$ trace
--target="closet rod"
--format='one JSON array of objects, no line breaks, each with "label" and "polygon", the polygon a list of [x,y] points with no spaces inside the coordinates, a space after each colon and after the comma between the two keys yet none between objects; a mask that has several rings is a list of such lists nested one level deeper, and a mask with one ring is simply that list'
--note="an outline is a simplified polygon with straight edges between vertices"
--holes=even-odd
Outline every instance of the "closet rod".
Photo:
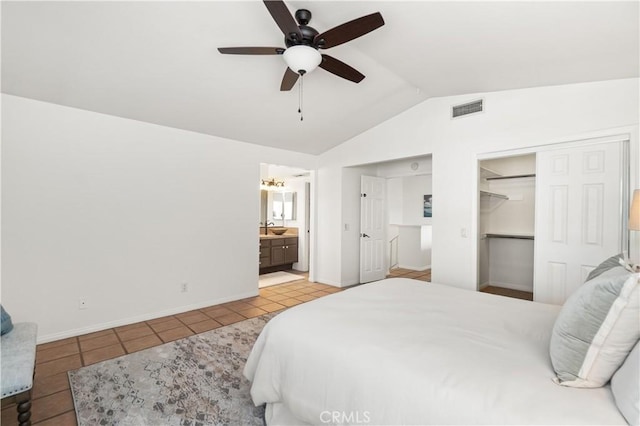
[{"label": "closet rod", "polygon": [[506,234],[493,234],[489,233],[484,235],[487,238],[500,238],[513,239],[517,239],[534,240],[534,236],[532,235],[528,235]]},{"label": "closet rod", "polygon": [[494,176],[484,178],[487,180],[499,180],[510,179],[523,178],[534,177],[537,175],[533,174],[523,174],[519,175],[501,176]]}]

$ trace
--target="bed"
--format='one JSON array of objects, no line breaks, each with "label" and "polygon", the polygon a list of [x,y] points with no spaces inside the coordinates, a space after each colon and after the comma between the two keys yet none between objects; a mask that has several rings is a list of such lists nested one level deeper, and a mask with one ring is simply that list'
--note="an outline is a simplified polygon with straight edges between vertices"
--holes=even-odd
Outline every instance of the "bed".
[{"label": "bed", "polygon": [[251,395],[256,405],[266,404],[265,419],[268,424],[622,424],[628,424],[617,408],[609,386],[590,389],[564,387],[552,382],[555,375],[549,356],[550,334],[561,307],[514,299],[403,278],[392,278],[350,289],[290,309],[274,317],[266,326],[257,340],[245,367],[244,374],[252,382]]}]

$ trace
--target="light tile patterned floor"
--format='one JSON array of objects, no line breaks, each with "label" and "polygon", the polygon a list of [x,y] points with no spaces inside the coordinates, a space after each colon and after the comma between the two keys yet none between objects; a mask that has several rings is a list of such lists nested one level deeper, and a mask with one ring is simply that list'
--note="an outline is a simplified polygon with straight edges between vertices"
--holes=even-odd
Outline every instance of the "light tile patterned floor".
[{"label": "light tile patterned floor", "polygon": [[390,278],[395,277],[410,278],[418,280],[430,282],[431,280],[431,269],[420,271],[402,268],[395,268],[390,270],[390,273],[386,276]]}]

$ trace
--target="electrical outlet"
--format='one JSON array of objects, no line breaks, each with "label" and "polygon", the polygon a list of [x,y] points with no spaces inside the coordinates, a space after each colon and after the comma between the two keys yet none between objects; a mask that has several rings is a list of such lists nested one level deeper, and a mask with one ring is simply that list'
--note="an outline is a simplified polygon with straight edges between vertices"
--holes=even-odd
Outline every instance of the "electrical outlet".
[{"label": "electrical outlet", "polygon": [[181,292],[184,293],[188,292],[188,283],[182,283],[181,286]]},{"label": "electrical outlet", "polygon": [[84,310],[88,308],[88,305],[86,299],[79,299],[78,302],[78,309],[80,310]]}]

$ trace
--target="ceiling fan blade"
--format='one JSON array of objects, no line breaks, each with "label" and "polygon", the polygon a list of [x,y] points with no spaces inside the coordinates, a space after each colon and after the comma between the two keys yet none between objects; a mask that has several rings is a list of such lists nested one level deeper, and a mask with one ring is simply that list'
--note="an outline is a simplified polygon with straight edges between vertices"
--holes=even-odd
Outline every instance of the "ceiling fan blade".
[{"label": "ceiling fan blade", "polygon": [[223,54],[232,54],[255,55],[278,55],[282,54],[285,50],[284,48],[276,47],[226,47],[224,48],[218,48],[219,52]]},{"label": "ceiling fan blade", "polygon": [[302,35],[294,18],[282,0],[264,0],[264,3],[272,17],[283,33],[287,38],[291,33],[295,34],[299,40],[302,40]]},{"label": "ceiling fan blade", "polygon": [[287,68],[283,77],[280,89],[282,91],[288,91],[292,89],[296,82],[299,76],[299,74],[293,71],[289,68],[287,66]]},{"label": "ceiling fan blade", "polygon": [[339,60],[323,53],[322,57],[322,61],[319,66],[320,67],[327,71],[345,79],[358,83],[363,80],[365,76],[355,69]]},{"label": "ceiling fan blade", "polygon": [[333,28],[318,35],[314,39],[314,44],[323,49],[334,47],[362,36],[384,25],[384,21],[380,13],[378,12],[358,18]]}]

